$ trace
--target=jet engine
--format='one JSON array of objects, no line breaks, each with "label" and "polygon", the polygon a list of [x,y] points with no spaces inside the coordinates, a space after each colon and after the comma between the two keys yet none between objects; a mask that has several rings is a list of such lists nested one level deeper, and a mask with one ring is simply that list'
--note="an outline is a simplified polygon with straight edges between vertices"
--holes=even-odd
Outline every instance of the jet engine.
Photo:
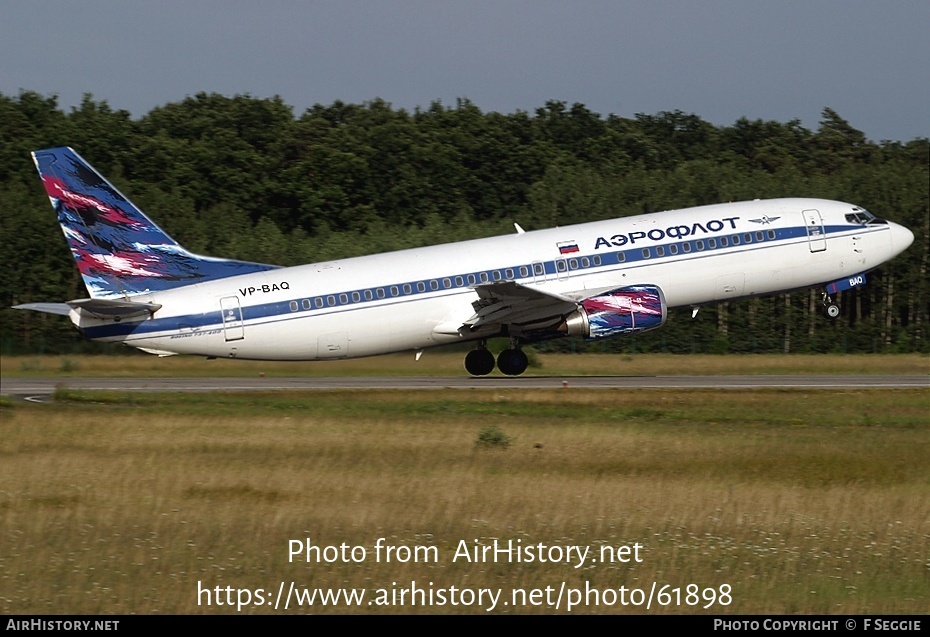
[{"label": "jet engine", "polygon": [[638,285],[619,288],[582,300],[577,310],[567,316],[560,330],[566,335],[581,336],[588,340],[594,340],[619,335],[641,332],[661,327],[665,323],[667,316],[667,307],[663,291],[656,285]]}]

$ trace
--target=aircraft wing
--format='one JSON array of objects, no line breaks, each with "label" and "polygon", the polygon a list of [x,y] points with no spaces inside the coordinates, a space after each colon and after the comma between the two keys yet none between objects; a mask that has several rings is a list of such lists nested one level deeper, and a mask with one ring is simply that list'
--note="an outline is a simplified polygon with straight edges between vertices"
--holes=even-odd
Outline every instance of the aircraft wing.
[{"label": "aircraft wing", "polygon": [[566,315],[577,308],[578,302],[572,298],[526,286],[513,281],[502,281],[478,285],[474,288],[480,298],[472,304],[476,313],[464,323],[473,330],[487,325],[506,324],[527,324]]}]

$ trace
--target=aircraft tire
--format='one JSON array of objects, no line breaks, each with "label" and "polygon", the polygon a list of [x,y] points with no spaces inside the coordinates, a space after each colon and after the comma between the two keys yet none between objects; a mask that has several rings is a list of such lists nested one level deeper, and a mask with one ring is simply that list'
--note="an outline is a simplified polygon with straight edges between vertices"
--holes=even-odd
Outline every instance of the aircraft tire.
[{"label": "aircraft tire", "polygon": [[525,353],[519,349],[505,349],[499,355],[497,361],[497,365],[501,372],[506,375],[515,376],[522,374],[528,367],[528,359]]},{"label": "aircraft tire", "polygon": [[480,348],[471,351],[465,356],[464,364],[466,371],[473,376],[483,376],[487,375],[493,371],[495,364],[494,356],[486,349]]},{"label": "aircraft tire", "polygon": [[824,314],[827,318],[831,319],[835,319],[839,317],[840,313],[840,308],[837,304],[829,303],[824,308]]}]

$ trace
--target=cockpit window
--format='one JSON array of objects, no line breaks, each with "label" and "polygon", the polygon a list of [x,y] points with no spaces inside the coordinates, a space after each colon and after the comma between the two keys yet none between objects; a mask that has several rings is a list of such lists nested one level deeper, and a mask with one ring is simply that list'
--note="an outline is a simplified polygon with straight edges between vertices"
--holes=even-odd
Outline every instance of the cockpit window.
[{"label": "cockpit window", "polygon": [[852,213],[849,213],[845,215],[846,220],[851,223],[855,223],[863,225],[874,224],[887,224],[886,220],[878,218],[866,210],[861,208],[854,208]]}]

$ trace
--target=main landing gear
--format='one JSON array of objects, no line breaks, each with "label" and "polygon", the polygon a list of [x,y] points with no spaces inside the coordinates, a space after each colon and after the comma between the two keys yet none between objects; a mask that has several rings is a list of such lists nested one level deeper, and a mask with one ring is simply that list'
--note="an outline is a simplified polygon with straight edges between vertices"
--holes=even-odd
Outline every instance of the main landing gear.
[{"label": "main landing gear", "polygon": [[497,365],[499,370],[506,375],[515,376],[522,374],[528,368],[528,357],[522,350],[517,347],[512,348],[501,351],[497,359]]},{"label": "main landing gear", "polygon": [[493,354],[487,350],[483,340],[477,349],[471,351],[466,355],[464,363],[466,371],[473,376],[483,376],[488,374],[494,369],[495,363]]},{"label": "main landing gear", "polygon": [[[517,343],[512,341],[511,348],[501,351],[497,358],[496,365],[504,375],[515,376],[522,374],[528,368],[528,357],[519,347]],[[478,348],[469,352],[466,356],[464,363],[466,371],[473,376],[484,376],[492,372],[495,366],[495,360],[493,355],[486,347],[486,341],[481,341]]]},{"label": "main landing gear", "polygon": [[840,308],[833,300],[830,294],[823,292],[822,295],[823,312],[824,316],[832,320],[838,318],[840,314]]}]

